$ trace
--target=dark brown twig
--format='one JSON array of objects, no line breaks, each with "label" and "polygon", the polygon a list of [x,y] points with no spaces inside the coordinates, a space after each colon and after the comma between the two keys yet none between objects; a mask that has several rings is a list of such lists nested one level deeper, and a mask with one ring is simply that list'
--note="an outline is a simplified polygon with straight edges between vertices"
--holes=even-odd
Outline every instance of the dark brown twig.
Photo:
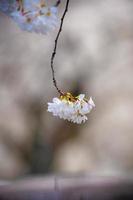
[{"label": "dark brown twig", "polygon": [[55,5],[57,8],[61,2],[61,0],[57,0],[56,4]]},{"label": "dark brown twig", "polygon": [[[57,83],[55,77],[54,64],[54,60],[56,53],[58,41],[60,34],[61,33],[64,20],[66,14],[68,10],[69,1],[71,0],[67,0],[65,7],[64,13],[63,14],[61,18],[61,21],[58,33],[57,34],[55,41],[54,49],[51,57],[51,67],[52,71],[53,83],[55,87],[60,94],[61,95],[63,95],[63,92],[58,88]],[[59,0],[58,3],[60,2]]]}]

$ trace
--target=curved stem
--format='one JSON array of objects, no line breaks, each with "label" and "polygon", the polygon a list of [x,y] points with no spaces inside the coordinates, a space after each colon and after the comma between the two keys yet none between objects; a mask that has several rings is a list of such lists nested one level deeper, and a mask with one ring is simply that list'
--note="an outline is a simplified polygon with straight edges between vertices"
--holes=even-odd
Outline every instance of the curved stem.
[{"label": "curved stem", "polygon": [[17,0],[19,6],[18,9],[20,11],[23,13],[24,12],[23,1],[21,0]]},{"label": "curved stem", "polygon": [[[63,95],[63,92],[58,88],[57,83],[55,76],[54,65],[54,60],[56,53],[58,41],[60,34],[61,33],[64,20],[66,14],[68,10],[68,7],[70,0],[67,0],[66,3],[64,12],[61,18],[61,21],[58,33],[57,34],[55,41],[54,49],[51,57],[51,66],[53,81],[53,83],[55,87],[60,94],[61,95]],[[60,1],[57,1],[57,3],[60,3]]]},{"label": "curved stem", "polygon": [[55,7],[58,7],[61,2],[61,0],[57,0],[56,5],[55,3]]}]

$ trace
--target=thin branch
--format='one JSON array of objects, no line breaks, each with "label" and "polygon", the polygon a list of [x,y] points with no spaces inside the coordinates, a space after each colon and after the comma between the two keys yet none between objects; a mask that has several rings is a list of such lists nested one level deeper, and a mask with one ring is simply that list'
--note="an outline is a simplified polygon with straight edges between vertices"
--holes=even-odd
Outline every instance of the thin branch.
[{"label": "thin branch", "polygon": [[[57,34],[55,41],[54,49],[51,57],[51,66],[53,79],[53,83],[57,90],[60,94],[61,95],[63,95],[63,92],[58,88],[57,83],[55,77],[54,64],[54,60],[56,53],[58,41],[60,34],[61,33],[64,20],[66,14],[68,10],[68,7],[70,0],[67,0],[65,7],[64,13],[63,14],[61,18],[61,21],[58,33]],[[60,2],[59,0],[58,2]]]},{"label": "thin branch", "polygon": [[56,4],[55,5],[57,8],[61,2],[61,0],[57,0]]}]

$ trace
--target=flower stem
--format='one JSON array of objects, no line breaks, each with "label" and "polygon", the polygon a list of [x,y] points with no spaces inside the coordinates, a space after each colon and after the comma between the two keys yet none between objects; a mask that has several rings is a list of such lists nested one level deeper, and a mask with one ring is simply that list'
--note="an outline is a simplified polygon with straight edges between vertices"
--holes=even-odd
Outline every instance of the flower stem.
[{"label": "flower stem", "polygon": [[17,0],[19,6],[18,9],[20,11],[23,13],[24,12],[23,1],[24,0]]},{"label": "flower stem", "polygon": [[[62,95],[65,94],[58,88],[57,83],[55,76],[54,65],[54,60],[56,53],[58,41],[60,34],[62,30],[64,19],[66,14],[68,10],[68,7],[70,0],[67,0],[66,3],[64,12],[61,18],[61,20],[59,30],[56,37],[55,42],[54,48],[51,58],[51,66],[53,81],[53,83],[55,87],[61,96]],[[59,1],[57,1],[57,6],[58,4],[59,3],[61,2]]]},{"label": "flower stem", "polygon": [[56,4],[55,5],[57,8],[61,2],[61,0],[57,0]]}]

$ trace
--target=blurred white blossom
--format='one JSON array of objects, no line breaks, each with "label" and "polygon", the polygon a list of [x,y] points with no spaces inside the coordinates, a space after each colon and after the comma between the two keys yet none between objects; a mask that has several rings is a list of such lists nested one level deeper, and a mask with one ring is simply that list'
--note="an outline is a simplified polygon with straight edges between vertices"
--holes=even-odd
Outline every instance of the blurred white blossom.
[{"label": "blurred white blossom", "polygon": [[9,16],[11,12],[12,12],[18,8],[18,2],[15,0],[0,0],[0,11],[4,12],[5,14]]},{"label": "blurred white blossom", "polygon": [[2,11],[11,17],[18,25],[21,29],[30,32],[34,32],[39,33],[46,34],[50,31],[54,29],[58,24],[57,11],[57,7],[55,6],[48,7],[45,0],[35,0],[31,1],[25,0],[20,0],[18,1],[13,1],[13,3],[12,4],[7,1],[2,1],[0,4],[0,10]]},{"label": "blurred white blossom", "polygon": [[48,103],[48,111],[53,113],[54,116],[59,116],[59,117],[72,122],[75,123],[80,124],[88,119],[86,115],[87,114],[91,111],[94,106],[95,108],[95,105],[91,97],[90,100],[85,99],[85,95],[83,94],[78,95],[80,96],[74,97],[69,93],[65,93],[67,94],[60,96],[60,98],[53,98],[53,102],[52,103]]}]

